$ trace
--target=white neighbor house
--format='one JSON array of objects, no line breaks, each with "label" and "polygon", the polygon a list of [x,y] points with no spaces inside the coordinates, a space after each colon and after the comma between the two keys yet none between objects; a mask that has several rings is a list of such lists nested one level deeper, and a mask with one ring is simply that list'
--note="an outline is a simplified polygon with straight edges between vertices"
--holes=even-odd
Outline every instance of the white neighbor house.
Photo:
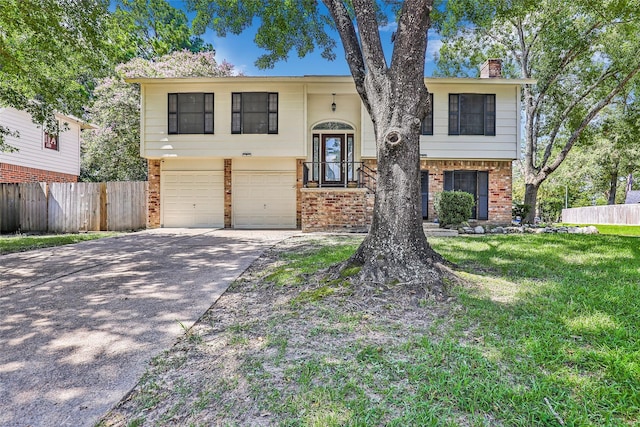
[{"label": "white neighbor house", "polygon": [[0,108],[0,125],[8,128],[19,133],[19,137],[7,136],[5,140],[7,144],[19,150],[14,152],[0,152],[0,183],[39,182],[76,182],[80,173],[80,134],[82,129],[92,128],[92,126],[76,118],[59,114],[55,115],[60,124],[66,123],[68,128],[55,135],[51,135],[44,131],[42,126],[33,123],[29,113],[12,108]]},{"label": "white neighbor house", "polygon": [[[141,85],[141,155],[149,161],[149,227],[301,228],[305,231],[328,230],[366,230],[371,220],[376,171],[376,154],[373,125],[357,94],[351,76],[303,76],[296,77],[142,78],[128,80]],[[475,195],[476,203],[473,219],[479,223],[502,224],[511,221],[511,164],[520,154],[520,94],[522,84],[534,84],[533,80],[501,79],[500,60],[490,60],[484,65],[481,78],[426,78],[425,82],[432,95],[432,113],[423,123],[420,152],[423,213],[425,220],[434,220],[433,195],[444,189],[465,190]]]}]

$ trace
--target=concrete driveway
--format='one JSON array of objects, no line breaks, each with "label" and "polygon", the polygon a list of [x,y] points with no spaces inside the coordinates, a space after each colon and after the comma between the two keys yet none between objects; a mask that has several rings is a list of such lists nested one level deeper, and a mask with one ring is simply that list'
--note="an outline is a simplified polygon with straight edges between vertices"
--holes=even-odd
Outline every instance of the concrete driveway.
[{"label": "concrete driveway", "polygon": [[188,230],[159,229],[71,245],[0,256],[0,426],[91,426],[134,386],[152,357],[169,348],[184,331],[179,322],[189,327],[210,307],[236,278],[266,249],[297,231]]}]

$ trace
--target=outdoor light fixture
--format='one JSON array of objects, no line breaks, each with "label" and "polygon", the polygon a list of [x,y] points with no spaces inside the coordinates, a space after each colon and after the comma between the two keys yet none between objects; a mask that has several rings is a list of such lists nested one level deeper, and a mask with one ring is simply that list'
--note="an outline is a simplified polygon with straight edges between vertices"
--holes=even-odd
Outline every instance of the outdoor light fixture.
[{"label": "outdoor light fixture", "polygon": [[336,110],[337,104],[336,106],[335,99],[335,93],[332,93],[333,99],[333,103],[332,101],[331,108],[332,112],[335,112]]}]

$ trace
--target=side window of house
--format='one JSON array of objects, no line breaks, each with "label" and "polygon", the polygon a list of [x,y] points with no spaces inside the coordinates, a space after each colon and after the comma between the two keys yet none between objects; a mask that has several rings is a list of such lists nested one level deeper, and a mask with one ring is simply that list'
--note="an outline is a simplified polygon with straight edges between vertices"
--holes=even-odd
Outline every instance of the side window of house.
[{"label": "side window of house", "polygon": [[59,151],[59,133],[49,133],[45,131],[44,134],[44,148]]},{"label": "side window of house", "polygon": [[233,92],[232,97],[231,128],[231,134],[278,134],[278,93],[260,92]]},{"label": "side window of house", "polygon": [[433,93],[429,93],[430,105],[429,110],[422,122],[421,131],[421,135],[433,135]]},{"label": "side window of house", "polygon": [[473,195],[475,200],[475,206],[471,219],[488,220],[488,195],[489,179],[487,171],[465,171],[458,170],[454,171],[444,171],[444,191],[462,191],[467,192]]},{"label": "side window of house", "polygon": [[495,94],[449,94],[449,135],[495,135],[496,129],[496,101]]},{"label": "side window of house", "polygon": [[214,101],[214,93],[170,93],[168,96],[168,134],[214,134],[214,121],[213,117]]}]

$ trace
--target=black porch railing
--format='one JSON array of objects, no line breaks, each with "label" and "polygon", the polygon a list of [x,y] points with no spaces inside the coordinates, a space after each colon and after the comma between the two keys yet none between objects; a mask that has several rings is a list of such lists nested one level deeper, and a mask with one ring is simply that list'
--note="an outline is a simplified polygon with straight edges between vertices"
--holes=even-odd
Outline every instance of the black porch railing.
[{"label": "black porch railing", "polygon": [[357,188],[366,188],[374,193],[376,182],[376,171],[370,168],[362,162],[305,162],[303,172],[303,183],[306,188],[346,188],[350,187]]}]

